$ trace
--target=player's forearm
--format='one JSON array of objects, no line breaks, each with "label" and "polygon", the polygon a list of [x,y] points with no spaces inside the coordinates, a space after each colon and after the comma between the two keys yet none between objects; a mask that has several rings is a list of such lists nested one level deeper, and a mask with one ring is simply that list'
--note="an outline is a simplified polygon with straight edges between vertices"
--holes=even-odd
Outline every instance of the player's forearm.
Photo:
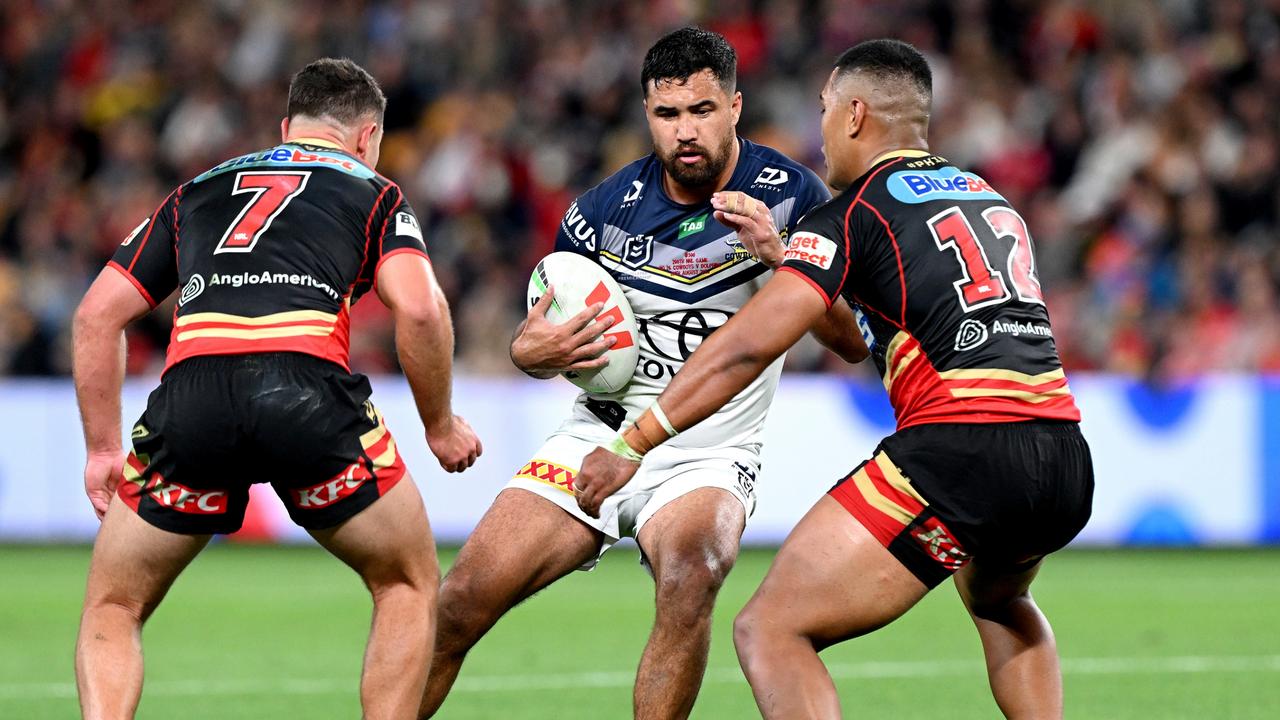
[{"label": "player's forearm", "polygon": [[73,323],[73,376],[82,423],[86,450],[90,454],[118,454],[122,448],[121,415],[121,395],[125,366],[125,343],[123,329],[78,312]]},{"label": "player's forearm", "polygon": [[858,363],[867,358],[869,353],[857,324],[856,317],[848,304],[838,297],[828,312],[818,319],[810,330],[817,341],[848,363]]},{"label": "player's forearm", "polygon": [[453,418],[451,406],[452,360],[454,344],[453,332],[448,306],[443,297],[439,297],[435,303],[414,312],[398,311],[395,317],[395,334],[398,358],[413,395],[421,419],[428,434],[433,435],[444,431]]}]

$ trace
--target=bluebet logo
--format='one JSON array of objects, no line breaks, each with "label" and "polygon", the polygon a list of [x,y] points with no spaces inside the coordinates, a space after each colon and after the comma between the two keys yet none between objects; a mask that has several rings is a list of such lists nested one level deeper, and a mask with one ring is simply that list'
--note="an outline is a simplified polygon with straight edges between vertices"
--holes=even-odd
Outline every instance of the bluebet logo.
[{"label": "bluebet logo", "polygon": [[1002,196],[986,181],[977,174],[962,172],[953,166],[937,170],[903,171],[892,174],[887,182],[891,194],[900,201],[910,203],[921,203],[938,199],[957,200],[979,199],[990,200],[1003,200]]}]

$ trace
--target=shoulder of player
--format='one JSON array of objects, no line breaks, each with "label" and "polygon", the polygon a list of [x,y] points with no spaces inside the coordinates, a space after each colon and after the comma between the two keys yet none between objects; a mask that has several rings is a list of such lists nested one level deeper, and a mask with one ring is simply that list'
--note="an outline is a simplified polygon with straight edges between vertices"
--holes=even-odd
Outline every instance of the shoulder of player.
[{"label": "shoulder of player", "polygon": [[585,192],[578,198],[579,202],[585,201],[598,209],[621,205],[628,196],[637,193],[637,183],[641,189],[648,182],[656,157],[651,154],[629,163]]},{"label": "shoulder of player", "polygon": [[741,150],[739,161],[743,167],[732,187],[772,203],[770,199],[783,199],[801,196],[827,196],[825,183],[808,167],[775,149],[740,138]]}]

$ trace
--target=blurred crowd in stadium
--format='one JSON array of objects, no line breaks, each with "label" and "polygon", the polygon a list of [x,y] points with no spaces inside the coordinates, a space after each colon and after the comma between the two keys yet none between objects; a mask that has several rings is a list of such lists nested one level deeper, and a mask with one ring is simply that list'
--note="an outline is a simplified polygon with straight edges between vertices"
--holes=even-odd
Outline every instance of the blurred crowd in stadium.
[{"label": "blurred crowd in stadium", "polygon": [[[389,99],[380,171],[401,183],[423,220],[434,265],[453,305],[461,370],[475,374],[513,373],[506,353],[511,330],[522,316],[528,270],[550,248],[560,217],[574,195],[649,150],[638,79],[642,54],[664,31],[692,22],[724,33],[739,52],[739,84],[745,103],[741,133],[822,169],[817,94],[837,53],[860,39],[889,35],[912,42],[929,56],[936,77],[932,148],[983,175],[1024,214],[1032,230],[1060,348],[1067,368],[1108,370],[1172,380],[1210,371],[1280,370],[1280,4],[1275,0],[1060,0],[781,0],[659,1],[473,0],[294,2],[263,0],[8,0],[0,6],[0,375],[57,375],[69,371],[69,319],[81,295],[116,246],[179,183],[226,158],[277,143],[289,75],[316,56],[349,56],[377,76]],[[366,299],[353,312],[352,367],[368,372],[395,371],[390,319],[376,299]],[[159,371],[172,307],[164,305],[130,333],[130,372]],[[791,354],[795,369],[836,369],[838,363],[810,346]]]}]

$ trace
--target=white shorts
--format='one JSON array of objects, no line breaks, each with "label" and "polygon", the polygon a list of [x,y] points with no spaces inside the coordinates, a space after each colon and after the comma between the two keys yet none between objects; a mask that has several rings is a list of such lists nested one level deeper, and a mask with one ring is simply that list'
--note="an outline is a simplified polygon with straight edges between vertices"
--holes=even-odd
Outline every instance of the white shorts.
[{"label": "white shorts", "polygon": [[524,467],[520,468],[506,487],[525,489],[549,500],[583,523],[601,532],[604,536],[600,553],[582,566],[582,571],[594,568],[600,556],[623,537],[636,537],[645,523],[662,507],[685,494],[700,488],[711,487],[724,489],[741,502],[748,518],[753,513],[755,505],[755,483],[760,471],[759,453],[755,447],[733,447],[702,450],[662,445],[647,454],[636,475],[621,489],[602,503],[599,519],[589,517],[578,507],[571,485],[586,455],[613,437],[613,432],[589,422],[570,420],[551,436]]}]

